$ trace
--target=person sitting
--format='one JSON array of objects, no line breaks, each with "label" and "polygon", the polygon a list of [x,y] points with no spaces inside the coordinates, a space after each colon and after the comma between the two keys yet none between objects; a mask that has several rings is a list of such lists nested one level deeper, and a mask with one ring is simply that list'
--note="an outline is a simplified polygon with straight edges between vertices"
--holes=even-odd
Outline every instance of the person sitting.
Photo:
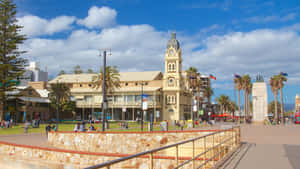
[{"label": "person sitting", "polygon": [[80,132],[84,132],[85,130],[85,123],[83,121],[82,124],[80,126]]},{"label": "person sitting", "polygon": [[75,132],[79,131],[80,127],[80,123],[77,123],[75,126],[74,130]]},{"label": "person sitting", "polygon": [[92,124],[89,126],[89,130],[87,131],[95,131],[95,129],[93,125]]}]

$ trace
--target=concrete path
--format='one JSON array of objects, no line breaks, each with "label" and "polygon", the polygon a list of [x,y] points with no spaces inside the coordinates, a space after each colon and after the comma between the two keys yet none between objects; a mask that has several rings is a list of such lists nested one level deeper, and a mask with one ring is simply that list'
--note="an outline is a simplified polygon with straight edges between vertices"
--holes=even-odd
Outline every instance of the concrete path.
[{"label": "concrete path", "polygon": [[263,126],[241,125],[242,139],[244,143],[240,151],[234,154],[231,159],[220,168],[225,169],[300,169],[300,126]]}]

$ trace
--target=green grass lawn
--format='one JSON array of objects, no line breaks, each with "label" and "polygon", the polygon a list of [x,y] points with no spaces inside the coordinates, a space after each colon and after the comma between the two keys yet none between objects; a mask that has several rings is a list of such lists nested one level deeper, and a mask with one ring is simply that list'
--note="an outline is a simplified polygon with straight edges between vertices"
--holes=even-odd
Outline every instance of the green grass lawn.
[{"label": "green grass lawn", "polygon": [[[128,125],[129,129],[121,129],[119,125],[120,122],[109,122],[109,129],[106,131],[119,131],[126,132],[141,131],[141,125],[135,122],[128,122]],[[5,128],[1,129],[0,127],[0,135],[19,134],[23,134],[24,132],[24,125],[22,124],[17,124],[19,125],[15,125],[11,128]],[[59,131],[73,131],[76,124],[64,123],[58,125],[60,126],[58,127]],[[30,126],[28,130],[28,133],[45,133],[45,128],[47,124],[42,124],[38,127],[40,128],[33,128]],[[93,124],[97,131],[101,131],[102,129],[102,124]],[[159,123],[156,123],[156,124],[153,129],[155,131],[160,131]],[[144,127],[143,131],[148,131],[148,122],[144,123]],[[169,126],[169,130],[180,130],[180,127],[175,127]],[[90,124],[86,124],[86,128],[88,128]],[[187,125],[185,125],[184,128],[187,128]],[[51,124],[51,126],[55,125],[56,124]]]}]

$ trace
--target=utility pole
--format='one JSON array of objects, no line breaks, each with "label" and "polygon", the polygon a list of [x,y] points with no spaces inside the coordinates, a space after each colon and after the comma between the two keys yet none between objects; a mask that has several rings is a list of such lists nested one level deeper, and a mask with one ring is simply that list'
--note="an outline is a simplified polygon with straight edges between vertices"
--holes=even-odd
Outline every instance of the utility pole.
[{"label": "utility pole", "polygon": [[[58,131],[59,116],[59,106],[60,102],[59,99],[60,101],[59,93],[57,90],[57,106],[56,119],[56,131]],[[56,81],[57,83],[56,84],[57,89],[58,87],[58,81]]]},{"label": "utility pole", "polygon": [[106,97],[106,50],[104,50],[103,53],[103,70],[102,91],[103,96],[102,109],[102,129],[103,133],[105,131],[106,115],[107,100]]},{"label": "utility pole", "polygon": [[143,87],[144,83],[142,81],[141,86],[141,131],[143,131],[143,113],[144,115],[143,108]]}]

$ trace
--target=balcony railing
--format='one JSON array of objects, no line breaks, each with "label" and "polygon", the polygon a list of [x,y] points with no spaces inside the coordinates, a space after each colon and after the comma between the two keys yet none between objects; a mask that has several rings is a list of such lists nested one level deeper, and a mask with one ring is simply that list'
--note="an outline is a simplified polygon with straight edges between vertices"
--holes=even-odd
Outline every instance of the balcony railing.
[{"label": "balcony railing", "polygon": [[224,161],[239,147],[241,142],[240,137],[240,127],[238,126],[229,129],[221,130],[202,136],[192,139],[169,145],[143,152],[110,161],[100,164],[93,166],[85,168],[88,169],[92,169],[107,168],[107,169],[128,167],[129,166],[133,166],[130,168],[135,168],[135,164],[139,163],[143,163],[144,168],[154,169],[161,166],[155,163],[161,164],[169,160],[168,162],[169,166],[173,166],[172,168],[178,169],[179,168],[206,169],[215,167],[217,168]]},{"label": "balcony railing", "polygon": [[[125,102],[123,101],[119,102],[115,102],[109,101],[108,104],[109,108],[111,106],[117,107],[121,106],[134,107],[140,107],[141,105],[141,101],[134,102],[136,101],[129,102]],[[101,103],[97,102],[90,102],[80,101],[76,101],[76,106],[79,107],[86,106],[84,107],[95,106],[101,106]],[[150,108],[155,106],[156,107],[160,107],[161,105],[161,103],[160,102],[148,101],[147,101],[149,109]]]}]

